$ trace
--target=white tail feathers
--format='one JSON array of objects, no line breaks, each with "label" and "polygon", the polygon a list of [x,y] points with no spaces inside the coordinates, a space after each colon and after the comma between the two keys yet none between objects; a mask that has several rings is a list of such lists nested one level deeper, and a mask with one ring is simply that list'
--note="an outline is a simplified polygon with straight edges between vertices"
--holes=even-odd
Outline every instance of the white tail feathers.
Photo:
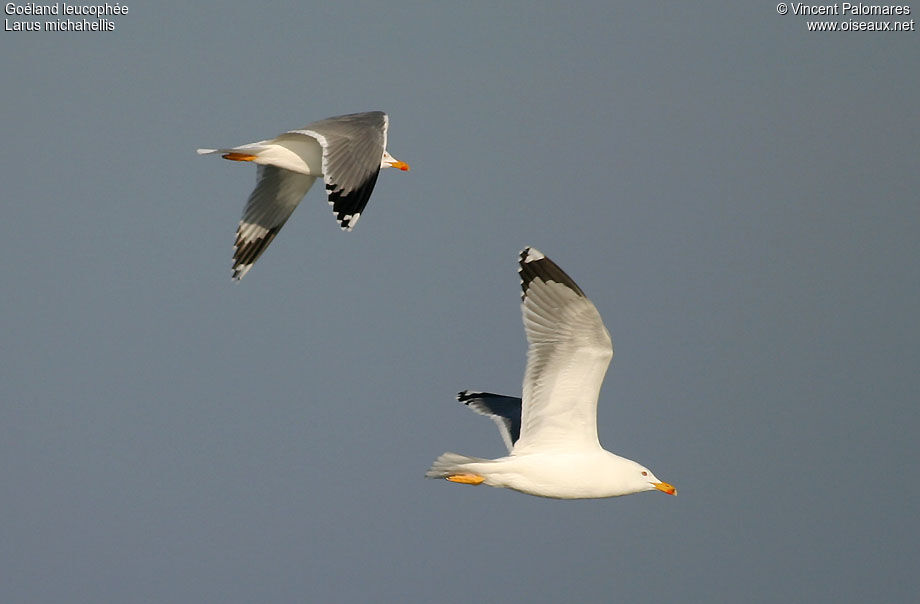
[{"label": "white tail feathers", "polygon": [[490,461],[484,459],[466,456],[450,452],[446,452],[437,458],[437,459],[426,473],[426,477],[431,478],[446,478],[450,476],[469,472],[465,465],[472,463],[480,463]]}]

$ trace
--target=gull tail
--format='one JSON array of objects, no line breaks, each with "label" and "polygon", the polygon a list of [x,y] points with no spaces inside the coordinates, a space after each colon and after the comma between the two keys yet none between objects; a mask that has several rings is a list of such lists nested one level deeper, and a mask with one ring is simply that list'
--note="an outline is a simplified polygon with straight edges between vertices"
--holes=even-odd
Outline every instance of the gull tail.
[{"label": "gull tail", "polygon": [[426,473],[426,477],[431,478],[449,478],[453,476],[467,474],[471,473],[468,464],[477,464],[490,461],[485,459],[470,457],[450,452],[445,452],[437,459]]},{"label": "gull tail", "polygon": [[269,141],[261,141],[254,143],[250,143],[230,148],[219,148],[215,149],[207,148],[201,148],[197,149],[197,153],[200,155],[222,153],[220,154],[233,153],[237,153],[258,155],[261,152],[265,150],[265,144]]}]

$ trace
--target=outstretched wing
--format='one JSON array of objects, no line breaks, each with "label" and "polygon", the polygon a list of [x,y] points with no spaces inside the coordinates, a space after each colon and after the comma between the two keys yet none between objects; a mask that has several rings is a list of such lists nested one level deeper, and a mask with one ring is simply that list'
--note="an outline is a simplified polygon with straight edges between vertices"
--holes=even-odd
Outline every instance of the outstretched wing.
[{"label": "outstretched wing", "polygon": [[596,425],[596,413],[599,391],[613,352],[610,336],[595,306],[568,275],[536,249],[526,247],[520,254],[520,273],[522,289],[522,317],[529,346],[523,389],[522,421],[520,438],[514,450],[599,448]]},{"label": "outstretched wing", "polygon": [[298,134],[311,136],[319,142],[323,149],[322,168],[329,203],[332,207],[342,230],[352,230],[368,202],[377,180],[387,140],[388,117],[385,113],[377,111],[332,117],[309,124],[302,129],[290,131],[285,135]]},{"label": "outstretched wing", "polygon": [[258,165],[257,184],[248,199],[238,228],[234,245],[233,266],[233,278],[239,280],[245,275],[275,237],[317,178],[270,165]]}]

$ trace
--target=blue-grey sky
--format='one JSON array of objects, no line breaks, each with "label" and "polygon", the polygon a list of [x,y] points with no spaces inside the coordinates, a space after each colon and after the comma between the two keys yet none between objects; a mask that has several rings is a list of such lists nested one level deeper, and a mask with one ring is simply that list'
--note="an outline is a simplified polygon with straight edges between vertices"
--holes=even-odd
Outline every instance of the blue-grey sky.
[{"label": "blue-grey sky", "polygon": [[[132,2],[110,32],[0,32],[2,104],[0,267],[0,601],[17,602],[610,602],[907,601],[917,594],[920,355],[918,32],[808,32],[805,17],[777,14],[776,3],[587,3],[561,8],[546,2],[466,3]],[[558,501],[422,478],[431,461],[444,450],[494,458],[504,449],[494,425],[453,401],[465,387],[518,395],[525,361],[515,254],[533,244],[561,265],[596,303],[612,335],[616,354],[601,393],[598,430],[605,447],[645,464],[681,491],[676,499],[656,492],[599,501]],[[234,230],[256,175],[252,166],[199,157],[194,149],[260,140],[329,115],[379,109],[390,114],[389,150],[413,171],[385,171],[356,230],[343,234],[316,186],[242,283],[229,279]]]}]

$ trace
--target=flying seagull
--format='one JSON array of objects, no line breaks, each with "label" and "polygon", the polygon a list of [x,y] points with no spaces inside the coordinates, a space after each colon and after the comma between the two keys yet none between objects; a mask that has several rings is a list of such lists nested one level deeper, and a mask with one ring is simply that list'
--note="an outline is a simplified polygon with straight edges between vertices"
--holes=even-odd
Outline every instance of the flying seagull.
[{"label": "flying seagull", "polygon": [[258,163],[257,184],[249,197],[237,230],[233,260],[233,278],[239,280],[245,275],[274,238],[318,177],[323,176],[329,202],[342,229],[349,231],[353,229],[366,205],[374,188],[380,169],[394,167],[408,172],[409,165],[392,157],[386,149],[388,122],[387,114],[377,111],[331,117],[282,134],[274,138],[230,148],[196,150],[200,154],[222,154],[223,159]]},{"label": "flying seagull", "polygon": [[565,499],[600,498],[619,496],[655,489],[673,495],[677,493],[674,487],[657,479],[650,470],[638,463],[602,449],[597,436],[596,413],[599,391],[613,352],[610,336],[595,306],[568,275],[535,248],[527,247],[520,253],[523,321],[528,342],[527,364],[523,384],[523,399],[465,390],[457,398],[474,410],[495,419],[509,448],[509,455],[496,459],[475,458],[448,452],[441,455],[425,475],[430,478],[443,478],[457,483],[508,488],[537,496]]}]

